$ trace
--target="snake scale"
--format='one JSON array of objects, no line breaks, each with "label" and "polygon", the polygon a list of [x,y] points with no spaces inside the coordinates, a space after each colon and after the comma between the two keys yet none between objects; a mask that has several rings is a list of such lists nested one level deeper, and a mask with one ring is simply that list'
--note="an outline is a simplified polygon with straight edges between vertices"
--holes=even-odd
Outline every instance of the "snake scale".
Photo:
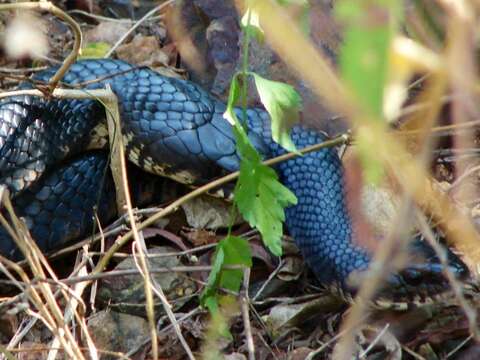
[{"label": "snake scale", "polygon": [[[101,195],[98,215],[104,219],[112,218],[114,191],[108,175],[105,182],[100,181],[106,166],[106,156],[102,152],[90,150],[93,146],[92,134],[101,132],[101,121],[105,116],[103,106],[94,100],[50,99],[28,96],[16,96],[3,99],[0,103],[0,182],[9,185],[16,210],[24,218],[33,236],[43,250],[48,251],[87,234],[92,228],[92,210]],[[63,83],[72,86],[83,84],[84,89],[104,88],[108,83],[118,96],[128,159],[146,171],[171,178],[184,184],[199,185],[240,167],[231,125],[222,117],[226,105],[192,82],[165,77],[147,68],[139,68],[119,60],[82,60],[74,64],[63,78]],[[282,182],[294,192],[298,199],[298,205],[286,208],[286,226],[318,279],[325,284],[337,283],[345,286],[348,278],[353,272],[367,269],[372,257],[356,238],[346,206],[344,194],[343,169],[336,150],[327,148],[282,163],[276,167]],[[430,248],[422,242],[414,241],[410,251],[425,255],[425,261],[415,264],[390,278],[388,284],[402,291],[420,291],[424,283],[427,290],[443,288],[446,284],[441,274],[442,267]],[[249,138],[265,159],[285,153],[271,138],[268,112],[259,108],[252,108],[247,111],[246,123]],[[324,135],[299,125],[292,129],[292,138],[297,147],[301,148],[324,141]],[[0,253],[13,258],[19,258],[18,250],[4,230],[0,235]],[[462,277],[468,271],[459,259],[449,252],[451,271]],[[35,75],[34,80],[47,81],[58,68],[51,68]],[[24,83],[22,89],[32,86]]]}]

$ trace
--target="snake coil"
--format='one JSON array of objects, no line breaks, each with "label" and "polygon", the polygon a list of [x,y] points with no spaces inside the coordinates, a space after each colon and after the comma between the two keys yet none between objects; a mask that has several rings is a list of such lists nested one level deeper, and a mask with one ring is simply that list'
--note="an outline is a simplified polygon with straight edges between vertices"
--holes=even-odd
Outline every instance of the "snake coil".
[{"label": "snake coil", "polygon": [[[91,135],[100,129],[104,111],[102,106],[94,100],[53,99],[49,100],[28,96],[16,96],[0,101],[0,181],[8,185],[13,194],[17,212],[26,219],[27,224],[42,250],[50,250],[87,233],[92,228],[92,209],[101,190],[104,199],[98,213],[105,219],[111,218],[113,193],[109,180],[103,192],[98,181],[105,166],[105,156],[99,153],[86,151],[93,143]],[[168,78],[146,68],[137,68],[120,60],[83,60],[74,64],[63,79],[63,83],[72,86],[82,85],[85,90],[103,88],[108,83],[118,96],[128,159],[146,171],[168,177],[183,183],[198,185],[239,167],[239,160],[231,127],[222,117],[226,106],[192,82]],[[277,166],[281,181],[294,192],[298,199],[298,204],[286,209],[286,224],[307,262],[320,281],[326,284],[338,283],[345,287],[348,278],[353,272],[367,269],[372,256],[360,244],[353,231],[344,196],[343,170],[335,149],[325,149],[287,161]],[[442,267],[432,250],[422,242],[415,241],[411,252],[425,254],[425,260],[390,278],[390,285],[401,291],[418,290],[425,278],[433,285],[426,286],[427,290],[443,288],[446,284],[441,274]],[[253,144],[265,158],[283,154],[284,150],[271,140],[269,116],[263,109],[256,108],[247,110],[248,134]],[[324,141],[324,136],[313,130],[297,126],[292,129],[292,138],[298,149]],[[0,253],[14,258],[19,256],[17,249],[6,233],[0,234]],[[467,272],[466,267],[450,252],[451,270],[460,277]],[[48,80],[57,69],[52,68],[34,76],[35,80]]]}]

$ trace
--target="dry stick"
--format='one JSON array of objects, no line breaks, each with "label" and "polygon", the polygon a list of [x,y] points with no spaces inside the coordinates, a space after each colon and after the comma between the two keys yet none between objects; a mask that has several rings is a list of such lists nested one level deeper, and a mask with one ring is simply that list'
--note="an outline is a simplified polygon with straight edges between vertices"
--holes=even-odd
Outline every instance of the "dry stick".
[{"label": "dry stick", "polygon": [[[132,356],[138,352],[138,351],[149,343],[151,339],[149,338],[144,338],[144,340],[140,342],[133,348],[128,351],[125,355],[128,356]],[[180,323],[195,315],[200,312],[200,307],[196,307],[196,308],[192,310],[178,319],[177,320],[178,323]],[[158,322],[157,329],[159,333],[159,334],[166,333],[173,325],[171,324],[162,329],[160,329],[159,324],[160,326],[161,317]]]},{"label": "dry stick", "polygon": [[249,287],[250,273],[250,268],[246,268],[244,271],[243,283],[242,290],[240,294],[241,310],[244,326],[245,335],[247,343],[248,357],[249,360],[255,360],[255,348],[253,339],[251,326],[249,314],[249,303],[250,301],[248,291]]},{"label": "dry stick", "polygon": [[[137,275],[140,274],[139,269],[131,269],[127,270],[114,270],[97,274],[92,274],[81,276],[70,277],[60,280],[63,284],[70,285],[83,282],[88,282],[113,278],[123,276]],[[212,270],[212,265],[200,265],[198,266],[182,266],[164,267],[149,269],[150,274],[159,274],[176,272],[180,273],[187,272],[208,272]],[[221,268],[227,270],[245,270],[245,265],[226,265]],[[58,283],[46,279],[47,282]]]},{"label": "dry stick", "polygon": [[412,350],[408,347],[404,345],[401,345],[402,349],[407,353],[413,357],[418,360],[427,360],[426,358],[418,354]]},{"label": "dry stick", "polygon": [[[181,329],[169,303],[167,298],[164,293],[162,288],[158,282],[151,275],[151,273],[147,273],[143,274],[141,271],[142,276],[146,277],[150,277],[152,284],[153,284],[152,289],[162,302],[162,305],[174,329],[176,334],[189,358],[189,359],[194,360],[195,358],[188,344],[184,338],[182,334]],[[146,262],[147,266],[149,266],[144,254],[143,258]],[[143,245],[146,251],[146,246],[143,241]],[[137,262],[137,258],[135,256],[135,263]],[[137,243],[133,244],[138,246]]]},{"label": "dry stick", "polygon": [[122,44],[129,35],[144,22],[154,14],[167,6],[171,5],[175,0],[168,0],[159,5],[151,10],[135,23],[128,31],[124,33],[120,39],[116,42],[104,57],[109,58],[116,50],[120,44]]},{"label": "dry stick", "polygon": [[57,85],[69,68],[75,61],[80,51],[82,40],[82,35],[80,27],[75,20],[59,8],[55,6],[50,2],[16,2],[18,3],[4,4],[0,4],[0,11],[15,10],[23,9],[28,10],[43,10],[49,12],[68,23],[72,28],[74,36],[74,42],[73,49],[63,62],[61,66],[49,81],[48,88],[49,93],[53,92]]},{"label": "dry stick", "polygon": [[254,296],[252,300],[254,302],[258,299],[266,288],[282,269],[285,265],[285,261],[281,258],[278,265],[273,272],[271,272],[267,279],[262,285],[259,289]]},{"label": "dry stick", "polygon": [[125,23],[130,24],[135,22],[136,21],[128,18],[119,18],[119,19],[103,16],[90,13],[87,12],[82,10],[75,10],[77,9],[68,11],[69,14],[76,14],[100,21],[105,21],[124,24]]},{"label": "dry stick", "polygon": [[454,182],[450,184],[446,191],[448,193],[450,193],[458,186],[467,178],[479,171],[480,171],[480,164],[469,169],[465,170],[465,172],[458,177]]}]

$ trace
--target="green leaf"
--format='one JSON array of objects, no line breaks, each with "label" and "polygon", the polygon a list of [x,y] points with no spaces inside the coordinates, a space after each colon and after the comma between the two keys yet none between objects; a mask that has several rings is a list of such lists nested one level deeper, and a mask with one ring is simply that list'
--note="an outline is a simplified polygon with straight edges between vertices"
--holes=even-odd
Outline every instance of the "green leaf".
[{"label": "green leaf", "polygon": [[218,301],[216,296],[209,295],[202,299],[202,305],[208,309],[211,314],[215,314],[218,313],[219,309],[219,306]]},{"label": "green leaf", "polygon": [[264,39],[264,32],[260,25],[259,15],[252,7],[248,7],[244,15],[241,20],[241,26],[244,32],[248,33],[250,36],[254,37],[259,43],[263,43]]},{"label": "green leaf", "polygon": [[279,182],[276,172],[271,168],[263,164],[257,152],[249,142],[247,136],[241,127],[235,127],[234,131],[237,141],[237,145],[242,158],[240,169],[240,175],[234,193],[234,200],[240,212],[248,223],[253,227],[257,228],[261,234],[264,242],[273,254],[280,256],[282,252],[281,245],[281,239],[283,231],[282,223],[285,218],[284,207],[296,204],[297,200],[294,194],[287,188]]},{"label": "green leaf", "polygon": [[218,300],[216,292],[216,288],[224,288],[235,292],[239,291],[244,272],[240,269],[224,269],[224,265],[243,265],[249,268],[252,264],[252,257],[248,241],[242,238],[233,236],[228,236],[217,244],[211,271],[205,288],[201,296],[201,301],[202,305],[208,307],[211,312],[218,310]]},{"label": "green leaf", "polygon": [[[247,240],[236,236],[229,236],[222,240],[221,244],[224,254],[224,265],[243,265],[246,267],[252,267],[252,259],[250,247]],[[221,274],[220,283],[220,287],[228,289],[236,292],[239,291],[244,272],[240,269],[236,270],[223,270]]]},{"label": "green leaf", "polygon": [[393,36],[393,21],[395,17],[389,5],[395,4],[396,0],[344,0],[339,3],[336,13],[345,28],[343,44],[340,51],[340,71],[343,78],[350,86],[365,109],[378,118],[382,118],[383,112],[383,93],[388,71],[388,63],[390,43]]},{"label": "green leaf", "polygon": [[102,58],[107,54],[111,47],[108,43],[102,42],[91,42],[86,45],[82,50],[82,54],[78,57],[84,59],[91,58]]},{"label": "green leaf", "polygon": [[279,82],[268,80],[252,72],[261,101],[269,113],[271,118],[272,136],[273,140],[278,143],[288,151],[297,152],[296,148],[290,137],[290,129],[299,119],[299,112],[301,105],[301,97],[292,86]]},{"label": "green leaf", "polygon": [[237,103],[240,96],[240,88],[238,82],[238,74],[235,74],[232,80],[230,85],[229,96],[227,102],[227,106],[226,110],[222,116],[233,126],[239,123],[238,119],[234,111],[236,103]]}]

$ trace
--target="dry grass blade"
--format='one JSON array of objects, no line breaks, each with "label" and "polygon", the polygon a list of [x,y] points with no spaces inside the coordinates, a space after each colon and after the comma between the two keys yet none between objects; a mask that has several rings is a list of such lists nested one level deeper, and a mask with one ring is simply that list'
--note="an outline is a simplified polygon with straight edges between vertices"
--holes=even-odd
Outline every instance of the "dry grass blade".
[{"label": "dry grass blade", "polygon": [[[83,354],[78,345],[63,315],[50,285],[46,283],[39,283],[38,286],[30,286],[26,292],[26,294],[39,313],[29,312],[33,315],[37,315],[54,335],[56,340],[60,343],[63,349],[69,357],[80,359],[84,359]],[[2,202],[14,226],[10,226],[3,215],[0,215],[0,222],[9,232],[19,248],[23,253],[29,265],[32,272],[37,279],[45,279],[46,275],[43,267],[47,262],[28,232],[27,228],[15,214],[12,205],[8,196],[8,192],[5,187],[1,187],[0,192]],[[16,264],[2,257],[0,260],[7,266],[14,270],[26,284],[31,284],[31,280],[25,272]],[[68,302],[69,298],[67,293],[63,291],[63,295]],[[55,349],[49,354],[55,354],[59,350]],[[52,275],[51,268],[46,270]]]}]

